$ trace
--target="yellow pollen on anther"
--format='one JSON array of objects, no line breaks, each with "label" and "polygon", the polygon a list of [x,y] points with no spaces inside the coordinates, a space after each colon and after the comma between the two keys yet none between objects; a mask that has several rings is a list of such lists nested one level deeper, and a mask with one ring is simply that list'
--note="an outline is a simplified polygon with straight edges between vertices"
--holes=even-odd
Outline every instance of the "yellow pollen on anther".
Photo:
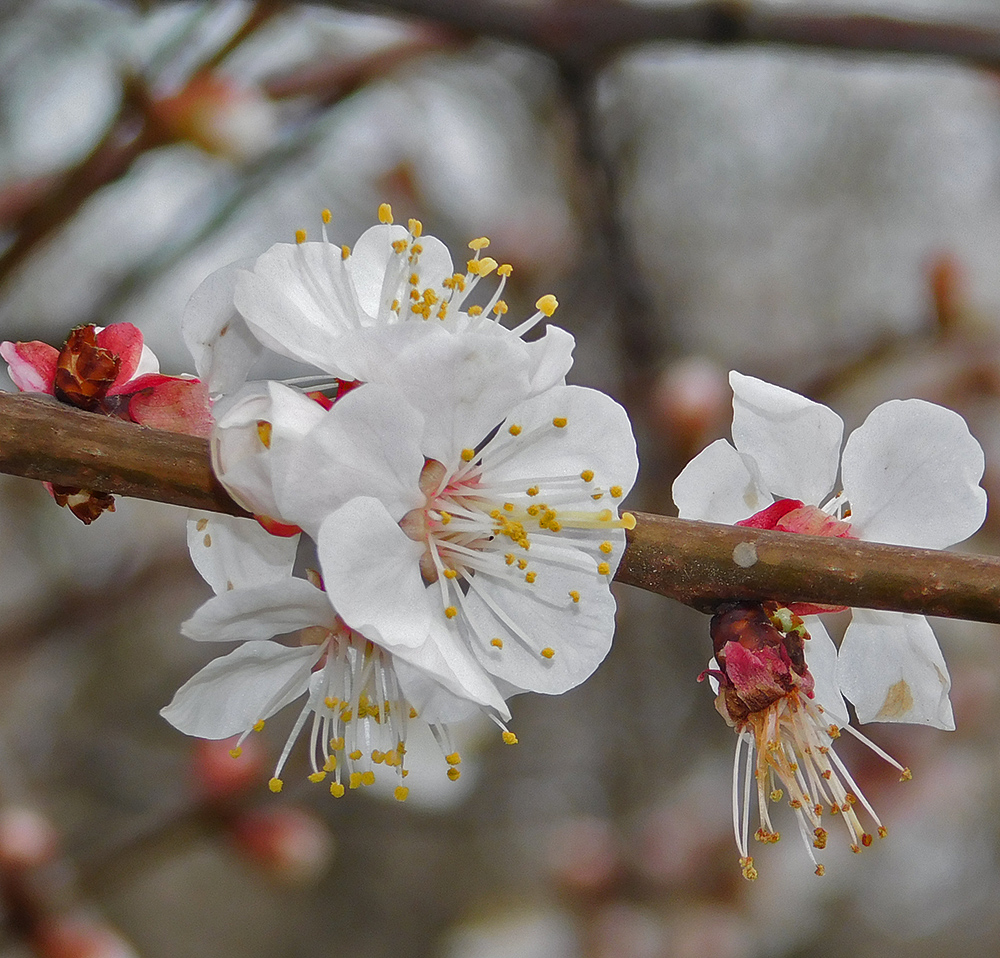
[{"label": "yellow pollen on anther", "polygon": [[323,771],[328,772],[332,772],[336,770],[337,764],[337,760],[335,755],[328,755],[324,763]]},{"label": "yellow pollen on anther", "polygon": [[256,722],[252,727],[254,732],[261,732],[265,725],[265,721],[262,719]]},{"label": "yellow pollen on anther", "polygon": [[599,574],[604,575],[610,574],[610,564],[606,562],[601,562],[598,566],[598,570]]},{"label": "yellow pollen on anther", "polygon": [[408,242],[405,240],[394,240],[391,245],[393,250],[397,255],[405,252],[408,247]]},{"label": "yellow pollen on anther", "polygon": [[442,571],[446,578],[453,579],[458,578],[458,573],[456,569],[450,568],[446,568]]},{"label": "yellow pollen on anther", "polygon": [[887,837],[888,832],[885,826],[879,826],[877,833],[881,839]]},{"label": "yellow pollen on anther", "polygon": [[349,753],[349,757],[352,761],[356,761],[361,759],[363,753],[358,749],[357,749]]},{"label": "yellow pollen on anther", "polygon": [[461,772],[458,768],[452,767],[447,770],[447,775],[450,780],[456,781],[460,778]]},{"label": "yellow pollen on anther", "polygon": [[468,248],[477,251],[487,248],[490,244],[490,240],[484,236],[472,240],[468,244]]},{"label": "yellow pollen on anther", "polygon": [[331,222],[332,216],[330,209],[324,209],[321,213],[321,217],[324,224],[328,224]]},{"label": "yellow pollen on anther", "polygon": [[302,229],[298,229],[295,233],[295,240],[297,244],[301,244],[305,243],[307,238],[307,234],[306,230]]},{"label": "yellow pollen on anther", "polygon": [[450,619],[457,616],[457,608],[454,606],[449,606],[444,609],[446,617]]},{"label": "yellow pollen on anther", "polygon": [[469,307],[467,312],[470,317],[475,317],[481,315],[482,311],[482,307],[477,305]]},{"label": "yellow pollen on anther", "polygon": [[899,779],[900,782],[912,780],[912,773],[908,767],[905,767]]},{"label": "yellow pollen on anther", "polygon": [[462,763],[460,753],[456,751],[452,753],[445,756],[446,762],[450,765],[454,766]]},{"label": "yellow pollen on anther", "polygon": [[471,448],[464,448],[461,453],[461,457],[464,462],[468,462],[472,461],[475,457],[475,450]]},{"label": "yellow pollen on anther", "polygon": [[346,260],[351,254],[351,248],[346,244],[341,245],[341,250],[342,260]]},{"label": "yellow pollen on anther", "polygon": [[568,421],[566,417],[555,417],[552,421],[553,426],[557,428],[563,428],[567,425]]},{"label": "yellow pollen on anther", "polygon": [[504,644],[502,639],[498,637],[491,639],[490,645],[498,649],[502,649]]},{"label": "yellow pollen on anther", "polygon": [[345,793],[345,788],[343,784],[339,782],[335,782],[330,785],[330,793],[335,798],[341,798]]},{"label": "yellow pollen on anther", "polygon": [[270,448],[272,434],[273,428],[271,423],[265,420],[259,420],[257,423],[257,431],[259,440],[265,448]]},{"label": "yellow pollen on anther", "polygon": [[505,563],[508,565],[512,565],[515,560],[515,556],[511,553],[507,553],[509,554],[505,554]]},{"label": "yellow pollen on anther", "polygon": [[407,787],[400,785],[395,788],[394,792],[394,796],[397,801],[403,802],[407,799],[409,791]]},{"label": "yellow pollen on anther", "polygon": [[636,520],[635,515],[629,512],[623,512],[620,517],[620,519],[623,528],[630,531],[634,529],[636,525]]},{"label": "yellow pollen on anther", "polygon": [[498,316],[506,314],[508,311],[508,307],[507,303],[503,300],[498,300],[493,309],[494,314]]},{"label": "yellow pollen on anther", "polygon": [[365,786],[369,786],[373,784],[375,780],[375,774],[372,770],[368,770],[361,774],[361,783]]},{"label": "yellow pollen on anther", "polygon": [[551,317],[554,313],[558,306],[558,302],[555,296],[550,293],[541,297],[536,303],[536,308],[540,311],[547,317]]},{"label": "yellow pollen on anther", "polygon": [[381,203],[378,209],[378,217],[381,223],[386,224],[393,224],[393,217],[390,204],[386,203]]},{"label": "yellow pollen on anther", "polygon": [[446,525],[450,523],[452,518],[451,514],[447,512],[443,511],[440,514],[441,518],[440,520],[442,524]]},{"label": "yellow pollen on anther", "polygon": [[479,259],[471,259],[467,261],[467,270],[470,275],[479,275],[480,263]]},{"label": "yellow pollen on anther", "polygon": [[591,482],[594,478],[594,474],[593,470],[585,469],[580,473],[580,477],[583,481],[587,482]]},{"label": "yellow pollen on anther", "polygon": [[408,228],[410,233],[415,237],[421,236],[422,232],[422,223],[418,220],[412,218],[408,220]]},{"label": "yellow pollen on anther", "polygon": [[411,253],[410,260],[411,262],[422,253],[424,249],[422,245],[418,243],[414,243],[411,248]]},{"label": "yellow pollen on anther", "polygon": [[308,778],[310,782],[317,783],[323,781],[327,775],[324,771],[318,771],[309,775]]},{"label": "yellow pollen on anther", "polygon": [[592,494],[591,497],[593,500],[598,501],[603,498],[603,493],[595,493],[597,494]]},{"label": "yellow pollen on anther", "polygon": [[495,270],[496,270],[499,264],[494,258],[488,256],[481,258],[478,262],[478,275],[481,277],[486,277]]},{"label": "yellow pollen on anther", "polygon": [[279,778],[273,777],[268,781],[269,788],[273,793],[277,793],[281,791],[283,786],[283,781]]},{"label": "yellow pollen on anther", "polygon": [[527,489],[526,492],[527,495],[533,497],[538,495],[540,490],[538,486],[532,486]]},{"label": "yellow pollen on anther", "polygon": [[420,278],[418,274],[414,272],[410,275],[409,280],[410,285],[415,286],[419,286]]},{"label": "yellow pollen on anther", "polygon": [[343,736],[339,736],[331,739],[329,744],[331,749],[335,751],[339,751],[345,749],[345,741]]},{"label": "yellow pollen on anther", "polygon": [[535,582],[536,577],[536,573],[533,571],[528,571],[525,576],[525,581],[530,584]]},{"label": "yellow pollen on anther", "polygon": [[546,647],[541,650],[541,656],[547,659],[552,659],[555,654],[555,650],[550,647]]},{"label": "yellow pollen on anther", "polygon": [[510,745],[514,745],[518,743],[518,739],[514,733],[508,730],[504,730],[502,733],[502,737],[504,744]]},{"label": "yellow pollen on anther", "polygon": [[349,777],[348,787],[351,789],[356,789],[360,787],[362,780],[362,775],[358,772],[352,772]]},{"label": "yellow pollen on anther", "polygon": [[242,749],[239,747],[235,747],[229,751],[230,756],[235,759],[238,759],[242,753]]},{"label": "yellow pollen on anther", "polygon": [[609,554],[613,551],[613,544],[609,541],[603,541],[599,547],[599,548],[602,553]]},{"label": "yellow pollen on anther", "polygon": [[412,719],[416,719],[419,713],[415,708],[411,706],[409,716]]},{"label": "yellow pollen on anther", "polygon": [[574,603],[578,603],[580,600],[580,595],[579,591],[575,590],[570,590],[569,595]]},{"label": "yellow pollen on anther", "polygon": [[520,570],[523,571],[527,568],[527,559],[519,559],[517,564]]},{"label": "yellow pollen on anther", "polygon": [[497,269],[498,274],[506,278],[510,276],[512,272],[512,268],[511,264],[503,264]]},{"label": "yellow pollen on anther", "polygon": [[385,758],[385,754],[380,751],[376,749],[372,751],[371,756],[373,763],[379,764],[383,762]]},{"label": "yellow pollen on anther", "polygon": [[512,424],[509,428],[508,432],[513,436],[518,436],[522,430],[521,426],[516,424]]},{"label": "yellow pollen on anther", "polygon": [[503,507],[505,511],[513,511],[515,507],[513,503],[505,502]]},{"label": "yellow pollen on anther", "polygon": [[623,494],[622,486],[614,485],[610,487],[609,492],[613,498],[620,498]]}]

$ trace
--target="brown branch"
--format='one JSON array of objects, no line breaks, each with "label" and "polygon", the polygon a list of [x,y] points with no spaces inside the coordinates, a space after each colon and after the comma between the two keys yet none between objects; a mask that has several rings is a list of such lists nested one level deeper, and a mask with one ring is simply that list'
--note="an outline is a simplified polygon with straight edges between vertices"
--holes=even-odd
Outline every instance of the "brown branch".
[{"label": "brown branch", "polygon": [[563,63],[593,67],[626,48],[657,41],[677,41],[719,45],[748,44],[778,44],[843,52],[896,53],[952,57],[990,68],[1000,67],[1000,28],[973,26],[862,14],[799,13],[736,0],[718,0],[681,6],[656,6],[593,0],[528,5],[509,1],[472,3],[456,0],[326,0],[331,5],[386,14],[401,14],[534,48]]},{"label": "brown branch", "polygon": [[[661,594],[708,612],[724,601],[773,599],[836,604],[1000,622],[1000,557],[968,555],[712,524],[639,513],[616,579]],[[154,430],[34,398],[0,393],[0,472],[236,515],[246,514],[220,486],[211,471],[207,440]]]}]

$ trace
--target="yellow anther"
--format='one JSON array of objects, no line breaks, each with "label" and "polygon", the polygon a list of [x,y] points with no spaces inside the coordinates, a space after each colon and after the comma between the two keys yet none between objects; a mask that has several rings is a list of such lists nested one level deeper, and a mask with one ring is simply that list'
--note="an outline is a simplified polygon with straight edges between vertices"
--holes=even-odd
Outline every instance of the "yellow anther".
[{"label": "yellow anther", "polygon": [[400,785],[395,788],[394,792],[394,796],[397,801],[403,802],[407,799],[409,791],[407,787]]},{"label": "yellow anther", "polygon": [[381,203],[378,209],[378,217],[381,223],[386,224],[393,224],[393,217],[390,204],[386,203]]},{"label": "yellow anther", "polygon": [[444,576],[449,579],[454,579],[458,577],[458,571],[452,568],[445,568],[443,571]]},{"label": "yellow anther", "polygon": [[345,793],[345,788],[343,784],[339,782],[335,782],[330,784],[330,793],[335,798],[341,798]]},{"label": "yellow anther", "polygon": [[458,768],[452,767],[447,770],[447,775],[450,780],[456,781],[460,778],[461,772]]},{"label": "yellow anther", "polygon": [[362,782],[362,775],[358,772],[352,772],[349,777],[348,786],[351,789],[355,789],[359,788]]},{"label": "yellow anther", "polygon": [[504,744],[510,745],[514,745],[518,743],[518,739],[514,733],[508,730],[504,730],[502,733],[502,737]]},{"label": "yellow anther", "polygon": [[530,584],[535,582],[536,577],[536,573],[533,571],[528,571],[525,576],[525,581]]},{"label": "yellow anther", "polygon": [[257,431],[259,440],[265,448],[270,448],[272,434],[273,428],[270,422],[260,419],[257,423]]},{"label": "yellow anther", "polygon": [[480,316],[482,312],[482,306],[475,305],[468,308],[467,312],[470,317]]},{"label": "yellow anther", "polygon": [[452,753],[445,756],[446,762],[450,765],[454,766],[461,763],[461,758],[460,753],[456,751]]},{"label": "yellow anther", "polygon": [[499,265],[497,261],[491,257],[482,257],[479,261],[478,274],[481,277],[486,277],[496,269]]},{"label": "yellow anther", "polygon": [[531,505],[526,510],[529,516],[533,517],[537,516],[540,510],[540,506],[536,505]]},{"label": "yellow anther", "polygon": [[506,314],[508,311],[508,304],[503,300],[498,300],[493,309],[494,314],[498,316]]},{"label": "yellow anther", "polygon": [[391,245],[393,250],[397,255],[405,252],[408,247],[407,240],[394,240]]},{"label": "yellow anther", "polygon": [[394,298],[391,308],[392,311],[398,313],[400,306],[399,300]]},{"label": "yellow anther", "polygon": [[349,758],[354,761],[360,760],[362,756],[362,753],[360,749],[356,749],[349,753]]},{"label": "yellow anther", "polygon": [[252,727],[254,732],[261,732],[265,725],[265,721],[262,719],[256,722]]},{"label": "yellow anther", "polygon": [[551,316],[559,305],[559,301],[550,293],[548,293],[535,304],[535,308],[547,316]]},{"label": "yellow anther", "polygon": [[328,755],[324,763],[323,771],[328,772],[332,772],[336,770],[337,764],[337,760],[335,755]]},{"label": "yellow anther", "polygon": [[603,498],[603,493],[595,493],[597,494],[592,494],[591,497],[593,500],[598,501]]},{"label": "yellow anther", "polygon": [[567,424],[569,420],[565,417],[555,417],[552,421],[553,426],[557,428],[564,428]]},{"label": "yellow anther", "polygon": [[507,553],[509,554],[505,554],[505,563],[508,565],[512,565],[515,560],[515,556],[511,553]]},{"label": "yellow anther", "polygon": [[575,590],[570,590],[569,594],[571,598],[574,603],[578,603],[580,600],[580,595],[579,591]]},{"label": "yellow anther", "polygon": [[839,728],[836,724],[832,724],[827,728],[827,733],[831,739],[836,739],[840,737],[841,733]]},{"label": "yellow anther", "polygon": [[232,758],[237,759],[241,756],[243,750],[239,747],[236,747],[228,751]]},{"label": "yellow anther", "polygon": [[620,520],[624,529],[629,530],[633,530],[636,525],[636,520],[635,515],[629,512],[623,512],[620,517]]},{"label": "yellow anther", "polygon": [[295,240],[297,244],[301,244],[305,243],[307,238],[307,234],[306,230],[302,229],[298,229],[295,233]]},{"label": "yellow anther", "polygon": [[446,617],[450,619],[456,617],[458,611],[455,606],[449,606],[444,609]]},{"label": "yellow anther", "polygon": [[587,482],[591,482],[594,478],[594,474],[593,470],[585,469],[580,473],[580,477],[583,481]]},{"label": "yellow anther", "polygon": [[781,800],[783,796],[783,791],[780,789],[773,789],[770,794],[770,800],[773,802],[777,802]]},{"label": "yellow anther", "polygon": [[515,507],[513,503],[505,502],[503,507],[505,511],[513,511]]},{"label": "yellow anther", "polygon": [[365,786],[371,786],[375,780],[375,774],[372,770],[368,770],[361,774],[361,784]]},{"label": "yellow anther", "polygon": [[512,272],[512,268],[511,264],[503,264],[498,267],[497,274],[506,278],[510,276]]},{"label": "yellow anther", "polygon": [[441,516],[440,520],[442,524],[446,525],[450,523],[452,518],[451,514],[445,511],[441,511],[440,516]]},{"label": "yellow anther", "polygon": [[415,272],[410,274],[409,281],[410,285],[415,287],[419,285],[420,279],[419,275]]},{"label": "yellow anther", "polygon": [[320,782],[324,780],[326,776],[326,772],[322,771],[316,771],[308,776],[309,781],[316,783]]},{"label": "yellow anther", "polygon": [[479,274],[480,267],[480,263],[479,259],[471,259],[467,261],[467,270],[469,274],[476,276]]},{"label": "yellow anther", "polygon": [[472,461],[475,457],[475,450],[471,448],[464,448],[461,453],[461,457],[463,461],[468,462]]},{"label": "yellow anther", "polygon": [[283,786],[283,781],[279,778],[273,777],[268,781],[269,788],[273,793],[277,793],[281,791]]},{"label": "yellow anther", "polygon": [[821,864],[817,864],[817,866],[814,872],[817,876],[821,877],[825,875],[825,866]]},{"label": "yellow anther", "polygon": [[411,248],[411,253],[410,260],[411,262],[422,253],[424,249],[422,245],[418,243],[414,243]]},{"label": "yellow anther", "polygon": [[504,645],[503,640],[498,637],[491,639],[490,645],[498,649],[502,649]]},{"label": "yellow anther", "polygon": [[623,494],[622,487],[618,485],[614,485],[610,487],[609,492],[613,498],[621,498]]},{"label": "yellow anther", "polygon": [[437,314],[438,318],[442,320],[446,319],[448,308],[448,302],[442,302]]},{"label": "yellow anther", "polygon": [[600,551],[605,554],[610,554],[613,550],[613,544],[609,541],[603,541],[599,547]]},{"label": "yellow anther", "polygon": [[900,782],[912,780],[912,773],[908,767],[904,768],[899,780]]},{"label": "yellow anther", "polygon": [[477,251],[487,248],[490,244],[490,240],[484,236],[474,239],[468,243],[468,248]]},{"label": "yellow anther", "polygon": [[421,236],[422,232],[422,223],[418,220],[411,217],[408,221],[408,228],[410,233],[415,237]]},{"label": "yellow anther", "polygon": [[549,521],[548,528],[550,532],[556,533],[561,531],[561,524],[557,521]]},{"label": "yellow anther", "polygon": [[555,650],[550,647],[546,647],[541,650],[541,656],[547,659],[552,659],[555,654]]},{"label": "yellow anther", "polygon": [[526,559],[519,559],[517,564],[520,570],[523,571],[527,568],[527,564],[528,564]]},{"label": "yellow anther", "polygon": [[394,767],[401,765],[401,758],[399,754],[396,750],[391,750],[384,754],[384,761],[387,766]]},{"label": "yellow anther", "polygon": [[345,749],[345,741],[343,736],[340,737],[332,738],[329,743],[331,750],[338,751]]},{"label": "yellow anther", "polygon": [[321,214],[321,217],[324,224],[328,224],[331,222],[332,216],[330,209],[324,209]]},{"label": "yellow anther", "polygon": [[881,839],[887,837],[887,829],[883,826],[879,826],[877,833]]},{"label": "yellow anther", "polygon": [[339,698],[326,696],[324,699],[324,703],[327,708],[332,710],[336,708],[340,703]]},{"label": "yellow anther", "polygon": [[341,247],[342,260],[346,260],[351,254],[351,249],[347,244],[343,244]]},{"label": "yellow anther", "polygon": [[537,496],[540,490],[538,486],[533,486],[526,489],[526,494],[531,497]]},{"label": "yellow anther", "polygon": [[417,718],[419,713],[415,708],[411,706],[409,713],[409,718],[413,719]]},{"label": "yellow anther", "polygon": [[611,569],[609,563],[605,562],[601,562],[598,566],[598,570],[599,574],[604,575],[610,574]]},{"label": "yellow anther", "polygon": [[508,430],[511,435],[516,437],[520,434],[522,430],[521,426],[516,424],[512,424]]},{"label": "yellow anther", "polygon": [[384,761],[385,757],[384,753],[376,749],[372,751],[371,755],[372,761],[376,764],[380,764]]}]

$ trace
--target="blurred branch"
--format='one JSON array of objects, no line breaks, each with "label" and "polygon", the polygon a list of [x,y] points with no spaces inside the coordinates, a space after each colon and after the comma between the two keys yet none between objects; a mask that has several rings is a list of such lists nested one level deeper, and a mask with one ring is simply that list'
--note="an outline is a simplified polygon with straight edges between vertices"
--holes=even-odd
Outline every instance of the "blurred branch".
[{"label": "blurred branch", "polygon": [[[1000,622],[1000,557],[976,556],[712,524],[639,513],[616,579],[709,611],[724,601],[769,599],[836,604]],[[222,488],[211,472],[207,440],[157,431],[34,398],[0,393],[0,472],[235,515],[246,515]]]},{"label": "blurred branch", "polygon": [[720,45],[747,44],[780,44],[844,52],[897,53],[953,57],[991,68],[1000,68],[1000,26],[973,26],[863,14],[802,13],[735,0],[718,0],[681,6],[651,6],[602,0],[581,0],[533,5],[509,2],[468,3],[464,0],[326,0],[329,5],[386,14],[414,16],[465,31],[534,48],[564,63],[594,68],[623,49],[655,41],[676,41]]}]

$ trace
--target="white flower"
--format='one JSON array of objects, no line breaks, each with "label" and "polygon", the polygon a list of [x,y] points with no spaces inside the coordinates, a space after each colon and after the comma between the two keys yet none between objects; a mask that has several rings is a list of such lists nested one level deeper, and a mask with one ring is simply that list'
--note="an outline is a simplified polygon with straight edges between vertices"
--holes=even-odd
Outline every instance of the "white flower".
[{"label": "white flower", "polygon": [[[238,758],[242,741],[274,714],[297,699],[307,696],[277,764],[269,786],[276,792],[282,787],[281,773],[297,737],[311,718],[309,745],[312,782],[332,776],[331,793],[338,798],[348,789],[372,783],[381,764],[399,776],[396,798],[406,799],[405,768],[407,724],[418,717],[429,724],[447,757],[449,778],[458,778],[460,757],[450,745],[445,724],[484,709],[502,727],[506,743],[517,741],[502,725],[508,715],[502,696],[468,653],[436,647],[434,637],[393,654],[347,626],[334,610],[316,575],[306,579],[291,575],[298,539],[273,537],[248,520],[206,514],[189,521],[189,547],[196,566],[216,592],[183,626],[184,634],[195,640],[241,642],[233,651],[210,662],[179,690],[161,714],[183,733],[211,739],[241,736],[232,754]],[[273,638],[297,632],[297,645],[284,645]]]},{"label": "white flower", "polygon": [[[734,392],[733,444],[718,439],[691,461],[675,482],[673,492],[681,517],[856,538],[928,548],[945,548],[975,533],[985,517],[986,494],[978,485],[984,470],[984,454],[958,413],[921,400],[891,401],[878,406],[848,438],[841,457],[843,422],[831,409],[786,390],[732,371],[729,378]],[[949,697],[950,677],[935,638],[924,616],[856,609],[840,647],[836,668],[836,685],[854,704],[860,721],[916,722],[948,729],[955,728]],[[815,638],[820,623],[811,618],[806,625]]]},{"label": "white flower", "polygon": [[[550,295],[538,299],[537,312],[512,330],[500,325],[508,307],[501,297],[511,268],[481,254],[490,242],[482,237],[469,244],[474,253],[463,271],[455,272],[448,249],[438,238],[423,234],[420,221],[410,219],[408,229],[394,224],[387,203],[380,208],[381,223],[362,234],[352,251],[327,240],[328,211],[324,211],[323,240],[310,242],[300,230],[297,244],[277,243],[246,270],[241,263],[216,272],[194,293],[181,326],[200,375],[214,395],[238,389],[265,348],[320,369],[324,375],[313,381],[395,382],[400,353],[436,329],[460,338],[472,336],[494,343],[515,344],[536,392],[562,382],[572,360],[573,336],[551,325],[543,337],[527,344],[520,338],[554,312],[558,302]],[[483,305],[472,305],[469,298],[480,282],[495,271],[501,281]]]},{"label": "white flower", "polygon": [[[606,656],[613,635],[615,603],[608,586],[624,550],[628,513],[619,517],[618,504],[635,480],[638,465],[628,417],[617,403],[595,390],[563,385],[523,400],[526,384],[517,366],[452,339],[412,367],[420,373],[401,377],[402,387],[371,383],[358,387],[325,411],[287,387],[269,383],[270,411],[261,413],[261,390],[247,389],[244,402],[254,410],[242,416],[237,396],[230,413],[246,425],[215,430],[216,473],[231,492],[254,512],[273,502],[280,521],[300,526],[316,540],[326,591],[346,624],[396,653],[432,640],[439,648],[470,652],[505,694],[523,690],[562,692],[584,680]],[[307,420],[315,425],[289,443],[282,458],[273,455],[275,437],[296,437]],[[266,421],[272,448],[251,450],[261,421]],[[266,468],[243,466],[248,459]]]}]

